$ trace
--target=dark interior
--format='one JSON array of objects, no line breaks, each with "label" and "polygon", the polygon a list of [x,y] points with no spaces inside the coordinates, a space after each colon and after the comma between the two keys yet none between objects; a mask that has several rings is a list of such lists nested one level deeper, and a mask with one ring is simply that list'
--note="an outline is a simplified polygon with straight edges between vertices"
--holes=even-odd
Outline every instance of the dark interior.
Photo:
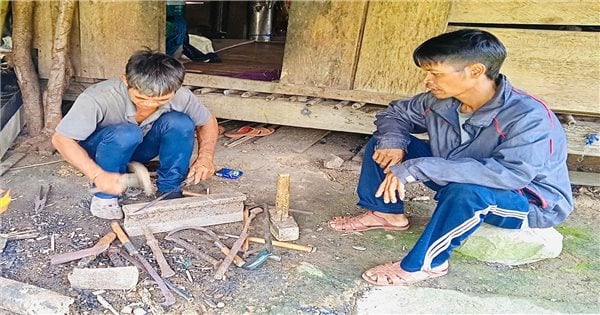
[{"label": "dark interior", "polygon": [[287,29],[290,1],[185,1],[185,18],[190,38],[195,35],[211,39],[213,48],[220,62],[206,61],[192,61],[185,55],[180,59],[189,72],[256,80],[271,81],[279,80],[281,69]]}]

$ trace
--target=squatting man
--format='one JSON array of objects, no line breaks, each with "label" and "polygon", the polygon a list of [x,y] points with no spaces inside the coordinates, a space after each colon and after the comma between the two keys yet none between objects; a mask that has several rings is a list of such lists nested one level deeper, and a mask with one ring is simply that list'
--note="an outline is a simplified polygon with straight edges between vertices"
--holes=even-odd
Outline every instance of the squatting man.
[{"label": "squatting man", "polygon": [[[508,79],[499,72],[506,55],[506,49],[496,37],[485,31],[465,29],[432,37],[414,50],[413,57],[415,64],[426,72],[424,82],[428,91],[406,100],[393,101],[387,109],[377,115],[375,133],[366,146],[365,155],[357,190],[359,199],[358,205],[368,211],[356,216],[334,218],[328,223],[333,229],[344,232],[377,229],[400,231],[409,229],[409,222],[404,212],[405,185],[421,182],[436,192],[437,206],[415,245],[401,261],[379,265],[363,273],[363,279],[374,285],[406,285],[447,274],[451,250],[458,246],[484,222],[499,227],[509,229],[552,227],[563,222],[573,209],[572,196],[566,163],[567,145],[565,134],[558,119],[542,101],[512,86]],[[423,142],[410,134],[428,132],[429,142]]]},{"label": "squatting man", "polygon": [[[124,217],[117,198],[126,188],[123,184],[123,176],[129,162],[134,161],[145,163],[158,156],[160,160],[157,183],[158,195],[169,193],[166,199],[182,197],[181,186],[186,177],[195,183],[210,178],[215,171],[213,162],[218,132],[217,120],[189,89],[182,87],[185,69],[179,61],[162,53],[144,49],[133,54],[127,62],[124,75],[119,79],[106,80],[89,87],[77,98],[72,107],[58,125],[52,139],[52,143],[66,161],[81,171],[99,191],[92,198],[90,208],[92,214],[103,219],[119,219]],[[190,167],[195,135],[198,143],[197,157]]]}]

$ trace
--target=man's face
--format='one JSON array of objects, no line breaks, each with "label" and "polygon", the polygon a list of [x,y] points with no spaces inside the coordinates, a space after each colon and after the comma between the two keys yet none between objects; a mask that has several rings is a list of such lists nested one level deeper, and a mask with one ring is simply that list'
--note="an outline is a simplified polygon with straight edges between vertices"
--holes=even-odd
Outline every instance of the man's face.
[{"label": "man's face", "polygon": [[165,104],[174,96],[174,92],[161,96],[157,96],[153,97],[144,95],[134,88],[128,88],[129,97],[134,104],[138,110],[154,110],[161,106]]},{"label": "man's face", "polygon": [[438,99],[442,99],[459,96],[471,90],[475,84],[475,78],[471,75],[470,66],[458,65],[446,63],[437,63],[433,64],[424,65],[420,68],[426,71],[426,75],[424,81],[426,88],[430,90],[433,95]]}]

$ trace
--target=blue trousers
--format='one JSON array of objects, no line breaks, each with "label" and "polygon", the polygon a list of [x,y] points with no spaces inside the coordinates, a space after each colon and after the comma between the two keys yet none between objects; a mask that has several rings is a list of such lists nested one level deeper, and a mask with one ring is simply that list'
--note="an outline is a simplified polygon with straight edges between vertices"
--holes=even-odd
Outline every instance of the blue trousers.
[{"label": "blue trousers", "polygon": [[[106,171],[110,172],[125,173],[129,162],[134,161],[145,163],[159,155],[160,166],[157,172],[158,177],[157,184],[159,192],[168,192],[180,186],[187,174],[194,144],[194,137],[195,125],[191,118],[183,113],[173,111],[162,114],[154,123],[152,127],[145,136],[138,125],[131,123],[117,124],[98,129],[85,140],[78,142],[85,149],[93,160]],[[95,196],[104,199],[117,197],[117,196],[104,193],[96,193]]]},{"label": "blue trousers", "polygon": [[[451,250],[458,246],[484,222],[503,228],[518,229],[526,218],[529,207],[528,199],[519,191],[502,190],[473,184],[453,183],[443,186],[438,185],[432,182],[423,183],[436,192],[435,198],[437,205],[425,229],[411,250],[401,262],[401,267],[405,270],[411,272],[430,269],[444,263],[450,256]],[[375,198],[375,193],[385,177],[383,170],[372,158],[376,142],[373,138],[367,143],[357,190],[359,198],[358,205],[369,210],[387,213],[400,214],[404,212],[404,203],[400,200],[396,203],[384,203],[383,198]],[[411,136],[411,143],[407,149],[405,160],[421,157],[427,157],[432,156],[428,143]]]}]

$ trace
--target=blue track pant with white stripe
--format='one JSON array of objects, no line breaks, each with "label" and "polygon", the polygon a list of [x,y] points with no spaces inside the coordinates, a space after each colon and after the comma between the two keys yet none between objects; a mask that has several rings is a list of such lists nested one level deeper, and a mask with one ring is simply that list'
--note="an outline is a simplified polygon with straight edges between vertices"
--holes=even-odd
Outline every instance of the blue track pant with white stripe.
[{"label": "blue track pant with white stripe", "polygon": [[[452,183],[442,187],[428,181],[427,186],[437,191],[435,198],[438,203],[427,226],[409,253],[401,262],[401,267],[405,270],[411,272],[430,269],[439,266],[449,258],[451,250],[456,247],[479,227],[482,222],[508,229],[519,229],[526,218],[529,207],[529,201],[521,192],[496,189],[472,184]],[[404,213],[404,206],[402,202],[385,204],[382,198],[374,198],[375,193],[385,176],[383,171],[372,158],[374,152],[375,140],[371,139],[367,145],[357,190],[359,198],[358,205],[367,209],[388,213]],[[432,156],[428,144],[416,138],[412,137],[405,159]]]}]

